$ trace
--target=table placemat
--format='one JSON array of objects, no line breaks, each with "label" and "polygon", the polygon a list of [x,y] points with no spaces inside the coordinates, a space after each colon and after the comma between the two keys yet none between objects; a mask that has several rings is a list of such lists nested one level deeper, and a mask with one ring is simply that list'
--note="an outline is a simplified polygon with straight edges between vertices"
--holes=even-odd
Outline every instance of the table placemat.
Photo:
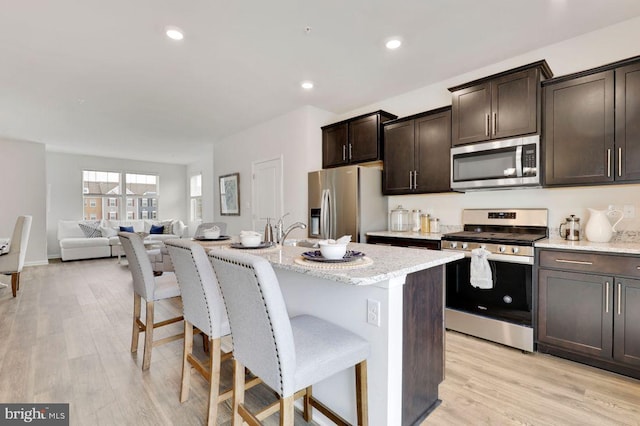
[{"label": "table placemat", "polygon": [[321,269],[337,270],[344,269],[353,269],[365,267],[369,266],[373,264],[373,260],[370,258],[365,256],[365,257],[355,260],[351,262],[339,263],[324,263],[307,260],[301,257],[293,259],[295,263],[301,266],[312,268]]}]

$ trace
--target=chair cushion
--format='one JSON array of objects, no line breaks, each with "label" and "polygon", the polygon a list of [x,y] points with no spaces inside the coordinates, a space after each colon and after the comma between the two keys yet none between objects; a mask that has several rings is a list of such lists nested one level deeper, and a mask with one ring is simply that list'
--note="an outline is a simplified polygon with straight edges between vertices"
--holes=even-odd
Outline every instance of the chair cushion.
[{"label": "chair cushion", "polygon": [[290,319],[295,345],[296,360],[295,387],[296,391],[323,380],[336,373],[352,366],[366,359],[370,353],[370,344],[363,338],[347,330],[319,318],[307,315],[301,315]]},{"label": "chair cushion", "polygon": [[159,300],[174,297],[180,296],[180,289],[177,282],[174,272],[166,272],[159,276],[154,277],[156,284],[154,295],[154,300]]}]

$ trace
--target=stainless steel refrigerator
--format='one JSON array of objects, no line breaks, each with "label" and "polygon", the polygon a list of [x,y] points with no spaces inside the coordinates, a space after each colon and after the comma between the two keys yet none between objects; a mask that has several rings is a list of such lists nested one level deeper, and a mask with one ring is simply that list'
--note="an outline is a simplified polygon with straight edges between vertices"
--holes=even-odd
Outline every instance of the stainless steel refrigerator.
[{"label": "stainless steel refrigerator", "polygon": [[338,238],[344,235],[351,235],[354,242],[366,242],[365,232],[387,230],[387,200],[382,194],[382,170],[372,167],[348,166],[311,172],[308,176],[308,197],[309,219],[308,234],[310,238]]}]

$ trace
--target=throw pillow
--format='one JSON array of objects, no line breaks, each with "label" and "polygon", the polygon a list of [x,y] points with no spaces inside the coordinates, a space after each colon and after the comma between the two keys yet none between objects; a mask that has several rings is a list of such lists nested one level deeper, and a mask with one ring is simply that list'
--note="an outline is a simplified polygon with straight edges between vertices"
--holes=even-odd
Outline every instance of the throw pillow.
[{"label": "throw pillow", "polygon": [[120,226],[119,228],[120,232],[131,232],[131,233],[135,232],[133,226]]},{"label": "throw pillow", "polygon": [[151,225],[150,232],[150,234],[162,234],[164,233],[164,229],[165,227],[161,225]]},{"label": "throw pillow", "polygon": [[102,235],[99,222],[88,222],[84,223],[80,223],[78,224],[85,236],[85,237],[89,238],[93,238],[102,237]]},{"label": "throw pillow", "polygon": [[172,223],[173,225],[173,220],[167,220],[161,222],[160,225],[164,226],[163,234],[173,234],[173,228]]},{"label": "throw pillow", "polygon": [[103,237],[116,237],[118,231],[114,228],[113,227],[101,226],[100,229]]}]

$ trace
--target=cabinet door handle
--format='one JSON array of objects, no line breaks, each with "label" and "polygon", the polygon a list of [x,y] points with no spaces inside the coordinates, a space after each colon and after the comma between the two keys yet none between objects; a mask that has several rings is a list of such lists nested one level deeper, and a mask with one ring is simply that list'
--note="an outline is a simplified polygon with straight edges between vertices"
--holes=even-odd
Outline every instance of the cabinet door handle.
[{"label": "cabinet door handle", "polygon": [[555,259],[556,262],[561,263],[575,264],[586,265],[593,265],[593,262],[587,261],[565,260],[567,259]]},{"label": "cabinet door handle", "polygon": [[486,114],[485,127],[485,136],[489,136],[489,128],[490,114]]},{"label": "cabinet door handle", "polygon": [[346,161],[346,145],[343,145],[343,153],[342,157],[343,161]]},{"label": "cabinet door handle", "polygon": [[611,149],[607,149],[607,177],[611,177]]},{"label": "cabinet door handle", "polygon": [[413,187],[413,171],[411,171],[409,172],[410,178],[409,189],[412,189]]},{"label": "cabinet door handle", "polygon": [[609,288],[610,284],[607,280],[605,287],[605,313],[608,313],[609,311]]},{"label": "cabinet door handle", "polygon": [[349,147],[349,160],[353,159],[352,158],[352,145],[350,142]]},{"label": "cabinet door handle", "polygon": [[497,132],[497,113],[495,112],[493,112],[493,135],[495,136]]},{"label": "cabinet door handle", "polygon": [[621,315],[621,285],[622,284],[618,283],[617,287],[617,314],[620,315]]},{"label": "cabinet door handle", "polygon": [[414,178],[413,181],[413,189],[417,189],[417,177],[418,173],[417,170],[414,170],[413,173]]},{"label": "cabinet door handle", "polygon": [[618,176],[621,177],[622,175],[622,149],[620,146],[618,149]]}]

